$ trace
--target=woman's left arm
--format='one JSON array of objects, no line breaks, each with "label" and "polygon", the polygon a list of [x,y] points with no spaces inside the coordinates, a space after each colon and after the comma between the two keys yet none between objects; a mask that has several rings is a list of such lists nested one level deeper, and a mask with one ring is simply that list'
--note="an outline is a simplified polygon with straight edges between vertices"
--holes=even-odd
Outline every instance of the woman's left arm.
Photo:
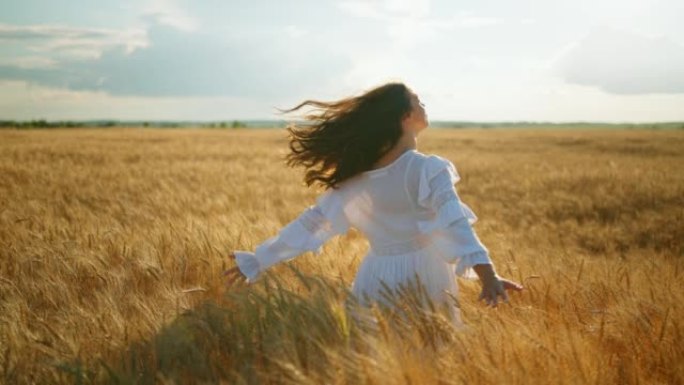
[{"label": "woman's left arm", "polygon": [[496,275],[488,250],[479,239],[472,226],[477,221],[477,217],[468,206],[460,200],[455,185],[461,179],[455,167],[449,160],[433,155],[427,159],[420,178],[418,200],[419,205],[434,210],[435,218],[418,224],[422,231],[436,233],[435,242],[436,246],[447,262],[456,264],[456,274],[468,276],[468,271],[471,267],[481,280],[483,288],[480,298],[485,300],[487,304],[496,306],[498,302],[498,297],[502,296],[504,301],[508,300],[506,290],[522,290],[522,286],[512,281],[504,279]]},{"label": "woman's left arm", "polygon": [[495,307],[498,303],[498,297],[501,296],[504,302],[508,302],[508,296],[506,292],[508,290],[521,291],[523,286],[513,281],[499,277],[495,272],[492,264],[478,264],[473,266],[473,268],[480,279],[482,286],[482,291],[478,299],[480,300],[484,300],[486,304]]}]

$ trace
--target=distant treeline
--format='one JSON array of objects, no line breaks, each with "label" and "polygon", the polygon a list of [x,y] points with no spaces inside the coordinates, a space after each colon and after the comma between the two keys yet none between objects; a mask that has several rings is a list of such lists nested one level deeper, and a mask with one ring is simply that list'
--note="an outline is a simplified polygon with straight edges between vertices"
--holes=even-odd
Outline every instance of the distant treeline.
[{"label": "distant treeline", "polygon": [[239,120],[202,122],[194,121],[130,121],[108,120],[62,121],[49,121],[41,119],[39,120],[20,121],[8,120],[0,120],[0,128],[99,128],[122,127],[139,127],[162,128],[185,128],[189,127],[231,129],[285,127],[285,121],[251,120],[243,121]]},{"label": "distant treeline", "polygon": [[[221,121],[130,121],[108,120],[62,121],[49,121],[42,119],[40,120],[19,121],[9,120],[0,120],[0,129],[39,129],[62,128],[100,128],[123,127],[176,128],[204,128],[227,129],[262,128],[284,128],[289,123],[283,120],[243,120]],[[474,128],[486,129],[495,128],[546,128],[551,129],[574,128],[612,129],[684,129],[684,122],[627,123],[575,122],[529,122],[525,121],[513,122],[481,122],[459,121],[432,121],[429,126],[437,128],[453,128],[457,129]]]},{"label": "distant treeline", "polygon": [[438,121],[429,123],[431,127],[444,128],[468,129],[477,128],[485,129],[498,128],[518,128],[516,129],[535,128],[539,129],[546,128],[551,129],[578,128],[587,129],[585,128],[598,129],[684,129],[684,122],[664,122],[642,123],[615,123],[593,122],[530,122],[526,121],[512,122],[476,122],[462,121],[458,122],[450,121]]}]

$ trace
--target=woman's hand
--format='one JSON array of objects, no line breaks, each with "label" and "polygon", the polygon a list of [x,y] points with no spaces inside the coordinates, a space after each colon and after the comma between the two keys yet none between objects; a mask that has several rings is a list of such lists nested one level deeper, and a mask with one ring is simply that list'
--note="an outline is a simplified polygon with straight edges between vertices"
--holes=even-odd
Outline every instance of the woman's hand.
[{"label": "woman's hand", "polygon": [[[242,281],[246,281],[247,278],[244,276],[240,269],[237,266],[230,269],[226,270],[223,274],[226,279],[226,286],[229,287],[233,286],[236,283]],[[235,256],[234,253],[230,253],[228,258],[235,260]]]},{"label": "woman's hand", "polygon": [[491,305],[492,307],[496,307],[498,303],[498,296],[502,297],[503,302],[508,303],[508,296],[506,292],[508,290],[520,291],[523,290],[523,286],[513,281],[496,276],[492,279],[487,279],[482,282],[482,290],[478,300],[484,300],[487,305]]},{"label": "woman's hand", "polygon": [[482,285],[482,290],[478,300],[484,300],[486,304],[495,307],[497,306],[499,296],[502,297],[503,302],[508,302],[508,296],[506,292],[508,290],[520,291],[523,290],[523,286],[513,281],[506,279],[500,277],[494,273],[492,265],[488,264],[484,264],[482,265],[475,265],[474,269],[480,278]]}]

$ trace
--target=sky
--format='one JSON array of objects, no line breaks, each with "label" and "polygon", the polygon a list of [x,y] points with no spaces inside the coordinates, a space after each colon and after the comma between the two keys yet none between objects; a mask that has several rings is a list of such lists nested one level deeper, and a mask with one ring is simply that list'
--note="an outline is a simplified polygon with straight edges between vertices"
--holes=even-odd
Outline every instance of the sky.
[{"label": "sky", "polygon": [[307,99],[330,100],[356,95],[389,81],[402,81],[419,95],[431,120],[486,121],[550,121],[641,122],[684,121],[684,0],[487,0],[471,1],[449,0],[125,0],[111,1],[61,0],[0,1],[0,120],[83,120],[87,119],[216,121],[221,120],[282,119],[277,110],[292,107]]}]

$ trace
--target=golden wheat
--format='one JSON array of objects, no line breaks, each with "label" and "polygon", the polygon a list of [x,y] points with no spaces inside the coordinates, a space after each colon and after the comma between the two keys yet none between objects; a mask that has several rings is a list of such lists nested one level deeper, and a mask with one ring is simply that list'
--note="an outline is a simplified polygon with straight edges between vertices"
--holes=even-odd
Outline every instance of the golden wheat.
[{"label": "golden wheat", "polygon": [[371,383],[380,384],[511,383],[684,383],[682,333],[684,290],[684,131],[513,130],[431,130],[420,138],[419,150],[451,159],[462,175],[458,194],[481,217],[475,229],[491,252],[499,273],[522,282],[527,288],[508,304],[492,310],[477,302],[478,283],[463,280],[459,300],[468,330],[455,333],[438,315],[423,313],[395,322],[384,309],[372,309],[378,324],[352,321],[348,289],[368,244],[356,230],[328,242],[319,256],[308,253],[272,268],[261,283],[225,292],[220,273],[230,265],[225,255],[233,249],[251,250],[297,216],[321,192],[303,187],[300,170],[287,169],[281,160],[287,148],[284,130],[94,130],[0,131],[0,381],[9,384],[54,383]]}]

